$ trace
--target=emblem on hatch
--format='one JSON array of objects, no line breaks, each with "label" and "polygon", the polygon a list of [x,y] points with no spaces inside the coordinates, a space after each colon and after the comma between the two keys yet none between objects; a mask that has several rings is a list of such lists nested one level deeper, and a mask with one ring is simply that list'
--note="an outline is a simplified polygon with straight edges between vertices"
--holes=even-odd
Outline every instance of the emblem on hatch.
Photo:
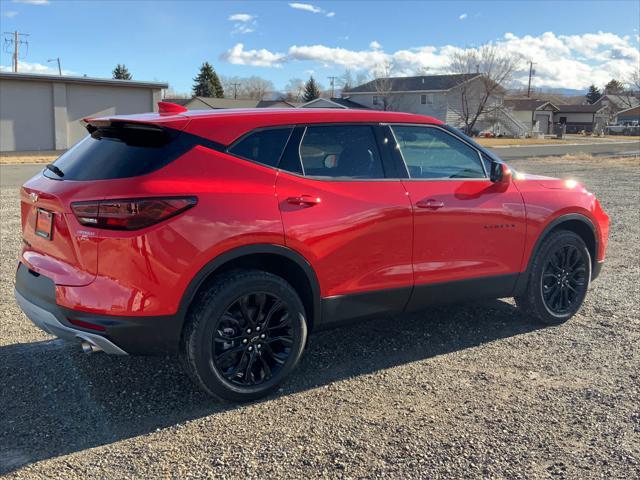
[{"label": "emblem on hatch", "polygon": [[30,199],[33,203],[37,202],[37,201],[39,197],[37,193],[33,192],[32,191],[29,195]]}]

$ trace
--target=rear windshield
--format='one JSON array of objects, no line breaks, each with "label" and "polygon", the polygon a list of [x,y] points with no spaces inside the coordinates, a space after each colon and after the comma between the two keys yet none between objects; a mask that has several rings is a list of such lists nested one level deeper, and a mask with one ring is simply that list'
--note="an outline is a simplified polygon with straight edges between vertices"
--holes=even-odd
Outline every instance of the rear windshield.
[{"label": "rear windshield", "polygon": [[44,174],[48,177],[55,179],[85,181],[133,177],[146,174],[159,169],[168,164],[191,148],[194,143],[189,141],[189,135],[183,135],[176,131],[147,125],[135,124],[114,124],[106,127],[89,127],[91,134],[62,155],[53,163],[58,170],[45,169]]}]

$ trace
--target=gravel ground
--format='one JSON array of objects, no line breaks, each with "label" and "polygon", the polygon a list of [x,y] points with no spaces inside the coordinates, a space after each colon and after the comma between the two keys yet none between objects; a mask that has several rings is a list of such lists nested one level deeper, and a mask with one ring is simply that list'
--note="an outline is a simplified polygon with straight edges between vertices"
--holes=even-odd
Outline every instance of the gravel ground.
[{"label": "gravel ground", "polygon": [[3,306],[0,324],[0,472],[11,478],[185,478],[194,477],[239,478],[368,477],[415,478],[640,478],[640,380],[639,249],[640,163],[637,158],[616,160],[558,159],[513,162],[515,167],[531,172],[580,179],[596,193],[613,220],[608,258],[603,274],[593,285],[581,313],[563,326],[542,328],[523,319],[510,299],[433,309],[420,314],[383,319],[314,335],[299,368],[276,396],[250,405],[217,404],[196,390],[169,358],[116,358],[100,354],[89,356],[35,329],[20,312],[12,297],[13,273],[20,244],[17,188],[2,188],[0,297]]}]

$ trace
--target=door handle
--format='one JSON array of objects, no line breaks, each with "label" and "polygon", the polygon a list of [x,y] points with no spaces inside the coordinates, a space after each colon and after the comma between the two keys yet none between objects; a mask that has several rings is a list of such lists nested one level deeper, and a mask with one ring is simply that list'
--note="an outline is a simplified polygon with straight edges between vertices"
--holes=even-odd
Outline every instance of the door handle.
[{"label": "door handle", "polygon": [[321,198],[308,195],[301,195],[296,197],[288,197],[287,200],[288,203],[293,205],[309,207],[321,203]]},{"label": "door handle", "polygon": [[435,210],[441,208],[445,206],[444,202],[440,201],[437,201],[433,199],[430,199],[426,200],[422,200],[417,202],[416,206],[419,208],[427,209],[431,209]]}]

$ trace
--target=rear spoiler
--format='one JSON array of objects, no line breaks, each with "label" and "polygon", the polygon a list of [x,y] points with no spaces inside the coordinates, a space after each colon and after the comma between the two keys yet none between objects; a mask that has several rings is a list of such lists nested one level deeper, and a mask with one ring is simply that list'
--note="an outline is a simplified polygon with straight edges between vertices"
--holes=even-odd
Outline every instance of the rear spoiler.
[{"label": "rear spoiler", "polygon": [[189,110],[179,105],[167,102],[158,102],[158,113],[147,113],[128,115],[119,115],[108,117],[89,117],[82,119],[90,133],[97,128],[108,127],[117,123],[154,125],[158,127],[181,131],[185,128],[191,119],[181,114]]}]

